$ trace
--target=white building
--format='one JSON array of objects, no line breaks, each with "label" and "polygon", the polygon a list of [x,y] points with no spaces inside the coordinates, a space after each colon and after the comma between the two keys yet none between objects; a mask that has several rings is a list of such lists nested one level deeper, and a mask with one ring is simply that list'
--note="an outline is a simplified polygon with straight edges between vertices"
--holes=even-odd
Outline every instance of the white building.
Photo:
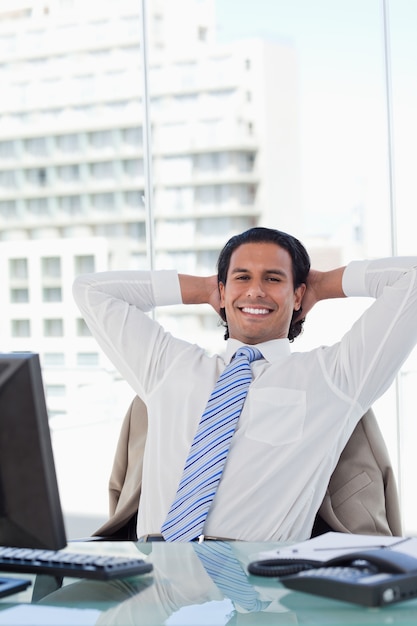
[{"label": "white building", "polygon": [[[85,328],[72,301],[71,286],[74,275],[87,271],[112,268],[176,267],[185,272],[213,272],[219,250],[229,236],[260,222],[284,229],[300,219],[299,162],[297,146],[297,67],[292,46],[253,39],[226,45],[215,44],[214,2],[189,0],[173,3],[168,0],[150,2],[148,39],[150,119],[144,115],[141,20],[139,3],[128,0],[92,2],[42,0],[0,1],[0,71],[2,91],[0,102],[0,252],[3,292],[0,334],[2,349],[40,351],[44,370],[50,413],[66,412],[71,393],[80,385],[96,381],[99,367],[107,373],[109,366]],[[177,333],[190,335],[212,347],[223,340],[214,315],[189,309],[188,315],[170,317],[169,322]],[[153,185],[152,220],[155,237],[153,262],[145,239],[149,213],[144,200],[147,177]],[[150,141],[153,161],[144,165],[146,140]]]}]

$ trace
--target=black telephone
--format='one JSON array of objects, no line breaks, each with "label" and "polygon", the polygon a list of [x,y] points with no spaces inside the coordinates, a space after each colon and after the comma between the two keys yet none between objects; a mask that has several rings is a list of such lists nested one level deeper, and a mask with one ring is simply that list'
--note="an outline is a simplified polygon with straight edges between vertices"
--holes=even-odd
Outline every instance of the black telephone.
[{"label": "black telephone", "polygon": [[290,589],[373,607],[386,605],[417,597],[417,559],[407,554],[387,549],[374,549],[344,555],[322,562],[291,559],[276,559],[250,563],[248,567],[249,573],[262,576],[277,577],[284,586]]}]

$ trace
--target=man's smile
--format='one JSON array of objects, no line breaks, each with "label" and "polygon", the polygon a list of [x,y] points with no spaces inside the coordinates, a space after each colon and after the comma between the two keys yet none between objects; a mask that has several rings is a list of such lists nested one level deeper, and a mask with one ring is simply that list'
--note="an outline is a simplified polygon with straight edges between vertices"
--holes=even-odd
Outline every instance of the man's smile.
[{"label": "man's smile", "polygon": [[269,314],[272,310],[265,308],[245,307],[240,307],[240,310],[244,313],[246,313],[256,315],[265,315]]}]

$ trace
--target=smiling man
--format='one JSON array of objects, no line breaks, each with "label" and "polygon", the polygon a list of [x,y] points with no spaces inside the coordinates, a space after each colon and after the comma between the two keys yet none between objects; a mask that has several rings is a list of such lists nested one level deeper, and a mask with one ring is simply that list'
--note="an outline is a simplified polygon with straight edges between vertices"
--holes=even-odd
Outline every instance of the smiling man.
[{"label": "smiling man", "polygon": [[[257,541],[298,540],[310,537],[315,516],[335,465],[358,420],[386,390],[417,341],[417,257],[395,258],[354,262],[324,273],[312,269],[305,247],[293,236],[273,229],[253,228],[230,239],[219,255],[217,275],[205,277],[191,276],[171,271],[141,272],[108,272],[78,277],[74,285],[74,297],[95,338],[120,372],[146,404],[148,415],[148,432],[144,457],[142,488],[138,516],[138,536],[160,533],[175,503],[177,490],[201,417],[218,378],[242,346],[250,346],[257,359],[251,365],[251,383],[233,434],[220,480],[204,523],[203,534],[221,538]],[[338,343],[305,352],[292,352],[290,344],[302,329],[306,313],[322,299],[369,295],[375,301]],[[225,322],[226,351],[221,355],[208,356],[201,347],[172,336],[147,314],[153,307],[179,303],[188,304],[209,303]],[[192,463],[200,463],[197,452]]]},{"label": "smiling man", "polygon": [[287,337],[293,313],[299,311],[306,285],[303,283],[294,289],[291,256],[286,250],[272,243],[244,243],[232,253],[227,278],[219,283],[220,295],[220,305],[223,310],[232,337],[246,344],[257,344],[265,341]]}]

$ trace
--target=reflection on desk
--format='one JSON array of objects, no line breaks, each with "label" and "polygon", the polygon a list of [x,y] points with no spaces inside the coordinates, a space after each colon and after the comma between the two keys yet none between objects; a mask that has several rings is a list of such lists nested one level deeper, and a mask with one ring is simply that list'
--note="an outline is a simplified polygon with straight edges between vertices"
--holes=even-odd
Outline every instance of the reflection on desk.
[{"label": "reflection on desk", "polygon": [[[156,542],[151,544],[131,543],[113,544],[112,550],[118,548],[136,555],[138,550],[154,564],[153,574],[110,582],[88,581],[68,582],[60,589],[38,600],[37,606],[72,607],[97,610],[94,626],[188,625],[215,626],[249,625],[247,626],[310,624],[320,626],[324,623],[351,626],[355,624],[380,626],[383,622],[414,626],[417,622],[417,601],[410,601],[379,609],[371,609],[291,591],[281,586],[277,580],[247,576],[247,565],[261,552],[275,548],[276,544],[233,542],[225,544],[210,541],[205,544]],[[99,552],[112,544],[95,543],[94,550]]]}]

